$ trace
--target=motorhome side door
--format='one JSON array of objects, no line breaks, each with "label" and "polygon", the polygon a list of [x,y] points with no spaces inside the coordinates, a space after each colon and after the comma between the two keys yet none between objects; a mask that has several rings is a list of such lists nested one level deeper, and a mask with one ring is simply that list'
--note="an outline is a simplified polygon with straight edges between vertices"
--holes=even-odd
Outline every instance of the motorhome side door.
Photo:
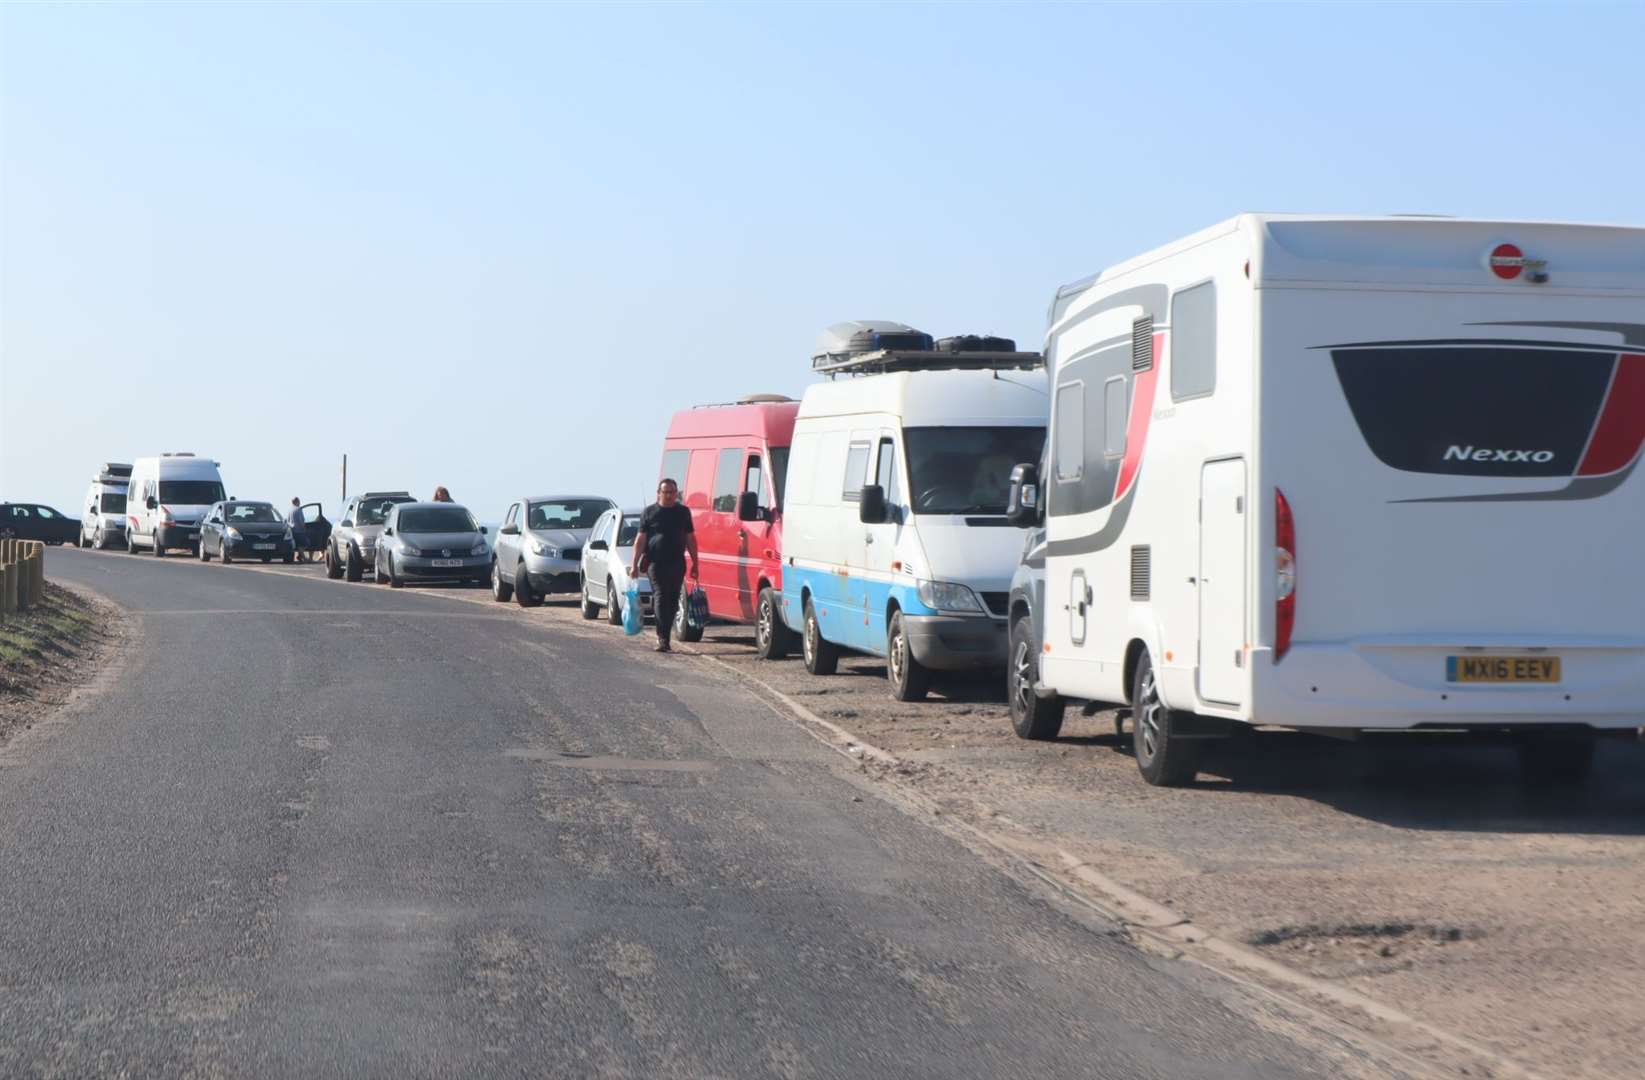
[{"label": "motorhome side door", "polygon": [[1246,656],[1245,568],[1246,564],[1246,465],[1242,458],[1206,462],[1202,468],[1198,589],[1198,692],[1202,700],[1228,705],[1243,704]]}]

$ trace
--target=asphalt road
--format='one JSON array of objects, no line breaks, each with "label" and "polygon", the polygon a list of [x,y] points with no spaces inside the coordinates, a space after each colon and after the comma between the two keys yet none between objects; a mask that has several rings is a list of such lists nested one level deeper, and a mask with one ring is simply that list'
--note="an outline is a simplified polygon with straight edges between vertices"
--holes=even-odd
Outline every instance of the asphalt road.
[{"label": "asphalt road", "polygon": [[52,576],[89,585],[127,610],[130,645],[102,691],[0,750],[0,1073],[7,1075],[482,1076],[954,1076],[1263,1077],[1341,1074],[1337,1048],[1275,1019],[1216,976],[1146,956],[1043,890],[1025,886],[879,796],[841,761],[726,678],[685,657],[658,657],[616,633],[594,640],[448,597],[188,562],[61,550],[49,555]]}]

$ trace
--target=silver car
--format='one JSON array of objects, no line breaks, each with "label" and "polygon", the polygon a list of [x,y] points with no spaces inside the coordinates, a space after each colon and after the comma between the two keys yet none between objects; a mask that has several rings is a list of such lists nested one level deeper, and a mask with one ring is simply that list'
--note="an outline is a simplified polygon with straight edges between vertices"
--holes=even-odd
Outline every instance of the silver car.
[{"label": "silver car", "polygon": [[611,499],[594,496],[544,496],[519,499],[509,506],[497,537],[490,572],[494,598],[501,603],[513,596],[521,606],[536,606],[545,596],[557,593],[575,593],[579,590],[582,549],[597,522],[606,511],[618,508]]},{"label": "silver car", "polygon": [[349,499],[345,505],[341,520],[332,533],[325,552],[326,575],[334,580],[346,577],[349,582],[360,582],[367,568],[375,566],[377,542],[389,512],[394,505],[416,501],[408,491],[368,492]]},{"label": "silver car", "polygon": [[[581,613],[585,619],[595,619],[604,605],[609,623],[621,626],[623,619],[622,607],[630,579],[629,569],[633,561],[635,540],[638,533],[641,511],[611,509],[600,517],[583,549],[581,571]],[[637,582],[642,619],[654,613],[649,579],[643,576]]]},{"label": "silver car", "polygon": [[399,589],[408,581],[461,581],[484,585],[489,572],[490,556],[484,530],[465,507],[453,503],[413,502],[392,505],[376,545],[375,572],[377,581]]}]

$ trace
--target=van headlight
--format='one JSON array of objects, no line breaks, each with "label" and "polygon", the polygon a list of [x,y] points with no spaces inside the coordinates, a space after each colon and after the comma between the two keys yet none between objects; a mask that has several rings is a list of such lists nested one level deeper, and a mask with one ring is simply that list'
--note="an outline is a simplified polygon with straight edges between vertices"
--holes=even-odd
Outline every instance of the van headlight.
[{"label": "van headlight", "polygon": [[531,550],[536,556],[552,559],[559,559],[562,551],[557,547],[535,539],[531,543]]},{"label": "van headlight", "polygon": [[944,612],[963,614],[983,614],[983,608],[970,588],[962,584],[924,580],[919,580],[917,593],[921,602],[931,608]]},{"label": "van headlight", "polygon": [[471,556],[482,556],[488,553],[488,547],[483,539],[471,548],[470,553]]}]

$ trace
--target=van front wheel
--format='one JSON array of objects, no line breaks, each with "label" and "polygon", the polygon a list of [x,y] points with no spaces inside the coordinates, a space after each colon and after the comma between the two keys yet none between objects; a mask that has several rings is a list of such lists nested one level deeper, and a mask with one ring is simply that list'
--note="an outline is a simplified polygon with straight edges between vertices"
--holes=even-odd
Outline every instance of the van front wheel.
[{"label": "van front wheel", "polygon": [[784,658],[791,648],[791,632],[784,622],[780,610],[780,600],[775,589],[768,586],[760,591],[756,616],[756,651],[759,658],[765,660],[776,660]]},{"label": "van front wheel", "polygon": [[1132,686],[1133,745],[1138,767],[1145,781],[1154,786],[1182,786],[1192,782],[1197,774],[1199,744],[1180,736],[1175,730],[1178,713],[1162,704],[1150,658],[1145,651],[1138,661]]},{"label": "van front wheel", "polygon": [[1042,697],[1037,693],[1039,652],[1034,641],[1028,616],[1020,616],[1011,625],[1007,674],[1010,713],[1014,729],[1019,737],[1029,740],[1051,740],[1058,736],[1064,720],[1065,702],[1059,697]]},{"label": "van front wheel", "polygon": [[892,615],[888,630],[887,649],[887,674],[894,699],[903,702],[924,700],[931,684],[931,672],[914,655],[906,631],[902,612],[897,612]]},{"label": "van front wheel", "polygon": [[820,676],[832,675],[836,672],[839,658],[839,648],[823,638],[812,601],[808,598],[805,603],[802,642],[804,664],[810,674]]}]

